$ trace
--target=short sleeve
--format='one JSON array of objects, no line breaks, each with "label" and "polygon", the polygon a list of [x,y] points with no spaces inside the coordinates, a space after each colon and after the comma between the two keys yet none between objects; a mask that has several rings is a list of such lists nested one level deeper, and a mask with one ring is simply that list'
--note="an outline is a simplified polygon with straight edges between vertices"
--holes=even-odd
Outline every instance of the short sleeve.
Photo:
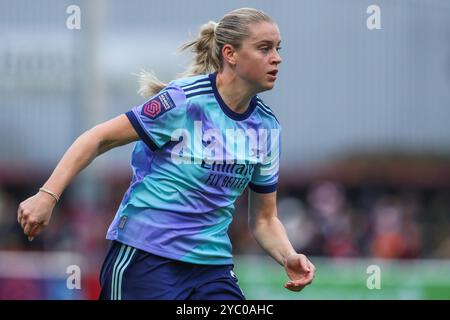
[{"label": "short sleeve", "polygon": [[186,120],[186,98],[185,94],[181,88],[174,86],[168,86],[140,106],[133,107],[130,111],[126,112],[126,115],[139,136],[152,151],[159,149],[171,140],[172,133],[177,129],[184,128]]},{"label": "short sleeve", "polygon": [[279,172],[279,164],[281,153],[281,127],[277,127],[279,128],[270,130],[270,134],[267,140],[268,150],[267,154],[261,162],[262,163],[257,164],[254,172],[253,173],[251,182],[249,184],[250,189],[258,193],[270,193],[276,191],[278,182]]}]

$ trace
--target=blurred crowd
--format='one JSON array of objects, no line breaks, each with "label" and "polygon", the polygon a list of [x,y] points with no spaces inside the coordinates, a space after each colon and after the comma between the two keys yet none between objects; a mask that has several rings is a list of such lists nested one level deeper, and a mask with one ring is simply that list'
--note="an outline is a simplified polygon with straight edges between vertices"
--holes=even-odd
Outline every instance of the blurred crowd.
[{"label": "blurred crowd", "polygon": [[[441,188],[426,188],[396,187],[366,184],[358,187],[349,187],[334,181],[325,180],[313,182],[303,187],[281,186],[278,192],[278,214],[285,226],[290,239],[296,250],[312,256],[343,257],[371,257],[391,259],[434,258],[450,258],[450,190]],[[69,189],[55,210],[50,225],[42,235],[30,243],[23,234],[16,220],[17,205],[27,197],[29,191],[16,188],[0,187],[0,250],[67,250],[79,252],[93,259],[87,259],[97,266],[102,261],[108,244],[105,238],[105,234],[126,189],[128,182],[122,181],[105,189],[107,193],[101,202],[92,204],[84,204],[72,197]],[[235,217],[229,232],[235,254],[262,253],[248,229],[247,202],[247,195],[245,194],[237,201]]]},{"label": "blurred crowd", "polygon": [[[341,257],[368,257],[390,259],[437,258],[450,258],[450,190],[434,189],[416,189],[367,184],[360,187],[347,187],[335,181],[316,181],[305,187],[299,188],[287,188],[279,191],[278,202],[278,214],[285,227],[290,239],[296,250],[312,256]],[[259,251],[246,228],[246,210],[241,210],[230,232],[234,240],[235,252],[245,253],[251,250]]]},{"label": "blurred crowd", "polygon": [[[360,186],[348,186],[333,180],[319,180],[300,186],[280,185],[278,193],[278,213],[296,250],[312,257],[323,256],[331,258],[348,257],[361,257],[395,259],[450,259],[450,189],[440,188],[427,188],[395,187],[379,184],[364,183]],[[55,210],[48,228],[32,242],[28,241],[17,222],[17,208],[19,203],[35,192],[39,183],[31,183],[26,186],[0,184],[0,252],[68,252],[80,254],[84,261],[82,277],[83,291],[65,290],[66,278],[33,280],[21,277],[9,277],[2,273],[5,269],[0,255],[0,298],[17,299],[97,299],[100,290],[98,278],[101,265],[108,249],[109,241],[105,240],[105,235],[129,182],[126,178],[119,181],[105,183],[102,199],[91,203],[81,201],[74,195],[76,187],[69,186]],[[235,255],[264,253],[254,240],[248,227],[247,202],[247,192],[237,200],[235,216],[229,231]],[[18,265],[17,270],[27,267]]]}]

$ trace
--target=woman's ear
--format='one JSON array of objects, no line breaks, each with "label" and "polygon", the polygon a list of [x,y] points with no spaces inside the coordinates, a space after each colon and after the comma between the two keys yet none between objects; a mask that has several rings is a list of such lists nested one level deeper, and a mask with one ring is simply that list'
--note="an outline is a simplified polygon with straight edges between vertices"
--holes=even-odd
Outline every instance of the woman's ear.
[{"label": "woman's ear", "polygon": [[236,64],[236,59],[235,54],[236,56],[236,51],[234,47],[232,45],[228,44],[225,44],[222,49],[222,53],[224,61],[232,66],[235,66]]}]

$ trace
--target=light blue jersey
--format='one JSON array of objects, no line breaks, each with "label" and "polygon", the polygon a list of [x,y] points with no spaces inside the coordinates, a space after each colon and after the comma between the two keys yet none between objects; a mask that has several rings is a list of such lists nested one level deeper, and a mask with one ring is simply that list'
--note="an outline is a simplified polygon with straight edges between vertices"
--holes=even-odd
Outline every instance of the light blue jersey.
[{"label": "light blue jersey", "polygon": [[216,73],[175,80],[160,92],[142,105],[133,108],[125,114],[141,138],[136,144],[132,154],[133,178],[107,234],[108,239],[115,240],[160,256],[191,263],[217,265],[232,264],[232,247],[227,232],[233,216],[235,199],[249,186],[254,192],[267,193],[275,191],[277,186],[280,151],[280,125],[270,109],[258,96],[254,97],[245,113],[236,113],[227,106],[219,95],[216,85]]}]

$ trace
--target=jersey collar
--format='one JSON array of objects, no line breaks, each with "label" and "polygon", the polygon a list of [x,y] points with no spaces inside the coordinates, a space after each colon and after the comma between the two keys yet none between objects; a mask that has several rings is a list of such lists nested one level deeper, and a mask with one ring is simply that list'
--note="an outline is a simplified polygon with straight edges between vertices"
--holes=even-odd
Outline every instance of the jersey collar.
[{"label": "jersey collar", "polygon": [[215,97],[219,104],[222,110],[226,115],[232,119],[237,121],[241,121],[247,119],[252,113],[256,107],[257,105],[257,100],[256,96],[253,97],[250,102],[249,106],[245,112],[243,113],[238,113],[234,111],[224,102],[217,89],[216,82],[217,72],[216,72],[209,74],[209,77],[211,82]]}]

